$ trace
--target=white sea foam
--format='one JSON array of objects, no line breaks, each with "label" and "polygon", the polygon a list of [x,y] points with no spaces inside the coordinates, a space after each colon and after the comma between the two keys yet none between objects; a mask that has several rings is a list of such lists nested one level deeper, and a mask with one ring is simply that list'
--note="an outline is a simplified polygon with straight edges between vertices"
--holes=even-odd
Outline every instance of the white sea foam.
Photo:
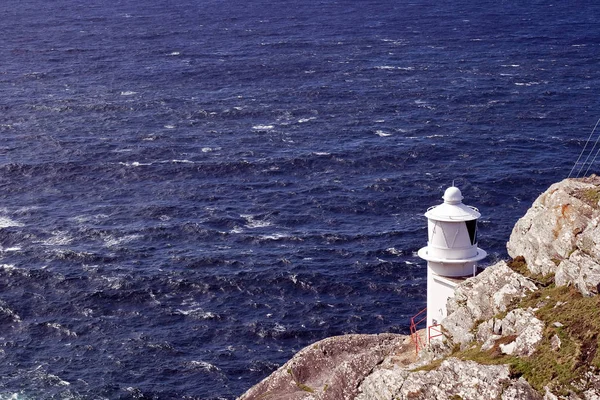
[{"label": "white sea foam", "polygon": [[70,382],[64,380],[57,376],[52,374],[48,374],[47,377],[50,380],[57,385],[62,386],[66,386],[70,385]]},{"label": "white sea foam", "polygon": [[73,239],[67,232],[63,231],[53,231],[52,234],[53,236],[43,241],[42,240],[42,244],[46,246],[63,246],[67,245],[71,243]]},{"label": "white sea foam", "polygon": [[395,249],[394,247],[389,247],[391,248],[386,249],[387,252],[393,255],[398,255],[402,254],[402,251],[400,250]]},{"label": "white sea foam", "polygon": [[382,39],[383,42],[390,43],[394,45],[404,45],[406,44],[406,40],[402,39]]},{"label": "white sea foam", "polygon": [[289,235],[280,233],[276,233],[269,235],[265,235],[259,236],[260,239],[267,240],[279,240],[284,238],[289,237]]},{"label": "white sea foam", "polygon": [[252,215],[246,215],[242,214],[241,217],[245,219],[247,222],[246,227],[251,229],[256,228],[260,228],[270,226],[273,224],[269,221],[263,220],[259,220],[255,219],[256,217]]},{"label": "white sea foam", "polygon": [[7,217],[0,216],[0,228],[15,227],[21,227],[25,225],[21,223],[13,220]]},{"label": "white sea foam", "polygon": [[539,85],[543,83],[544,82],[540,82],[534,81],[532,82],[515,82],[515,85],[519,86],[523,86],[530,87],[528,86]]},{"label": "white sea foam", "polygon": [[4,316],[9,316],[12,320],[14,322],[21,322],[21,319],[19,315],[7,306],[5,305],[1,305],[0,303],[0,313]]},{"label": "white sea foam", "polygon": [[110,290],[111,289],[121,289],[124,283],[121,277],[111,277],[103,276],[102,279],[108,282]]},{"label": "white sea foam", "polygon": [[122,96],[129,96],[137,94],[137,92],[133,91],[123,91],[119,94]]},{"label": "white sea foam", "polygon": [[22,249],[21,247],[17,246],[13,247],[9,247],[1,250],[5,252],[10,252],[21,251]]},{"label": "white sea foam", "polygon": [[105,236],[103,239],[106,247],[112,247],[121,245],[135,240],[140,238],[142,236],[138,234],[131,234],[133,235],[128,235],[120,237],[114,237],[110,235]]},{"label": "white sea foam", "polygon": [[0,400],[30,400],[30,398],[25,396],[23,393],[14,393],[10,394],[6,393],[4,394],[0,394]]},{"label": "white sea foam", "polygon": [[394,70],[398,67],[392,66],[384,65],[382,66],[376,66],[375,69],[384,70]]},{"label": "white sea foam", "polygon": [[58,323],[46,323],[46,326],[50,328],[54,329],[60,332],[61,334],[72,337],[77,337],[77,334],[73,331],[69,330],[69,329],[64,327]]},{"label": "white sea foam", "polygon": [[381,130],[377,130],[376,132],[375,130],[375,134],[381,137],[387,137],[392,135],[389,133],[387,133]]},{"label": "white sea foam", "polygon": [[206,371],[211,372],[220,371],[220,368],[210,363],[203,361],[190,361],[187,365],[193,368],[198,368],[206,370]]},{"label": "white sea foam", "polygon": [[275,127],[272,125],[255,125],[257,126],[253,126],[252,129],[258,131],[266,131],[271,130]]},{"label": "white sea foam", "polygon": [[172,52],[168,55],[173,56],[179,56],[181,53],[177,51],[173,51],[175,52]]},{"label": "white sea foam", "polygon": [[298,123],[304,123],[309,122],[316,119],[316,117],[311,117],[307,118],[302,118],[298,120]]},{"label": "white sea foam", "polygon": [[97,223],[105,220],[109,218],[109,216],[105,214],[99,214],[95,215],[81,215],[70,218],[68,219],[74,221],[79,224],[83,224],[89,222]]},{"label": "white sea foam", "polygon": [[214,319],[220,319],[220,316],[217,314],[209,311],[205,311],[200,307],[196,307],[198,308],[193,308],[188,310],[176,309],[175,312],[182,315],[187,316],[195,317],[196,318],[205,320]]},{"label": "white sea foam", "polygon": [[133,162],[119,162],[119,164],[125,166],[130,167],[149,166],[153,164],[151,163],[142,163],[135,161]]},{"label": "white sea foam", "polygon": [[186,160],[185,159],[183,160],[175,159],[170,161],[173,163],[181,163],[194,164],[194,161]]},{"label": "white sea foam", "polygon": [[164,125],[164,128],[169,129],[175,129],[176,127],[177,126],[170,124],[166,124],[168,125]]}]

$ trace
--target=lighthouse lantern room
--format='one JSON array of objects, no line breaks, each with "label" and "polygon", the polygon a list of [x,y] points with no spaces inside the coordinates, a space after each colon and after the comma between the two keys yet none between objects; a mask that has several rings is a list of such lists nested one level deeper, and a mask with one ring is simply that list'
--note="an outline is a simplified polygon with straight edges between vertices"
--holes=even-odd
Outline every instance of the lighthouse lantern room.
[{"label": "lighthouse lantern room", "polygon": [[433,336],[430,328],[438,325],[446,316],[446,301],[454,295],[454,290],[461,278],[476,275],[476,263],[486,257],[486,252],[477,247],[477,220],[481,215],[475,207],[467,206],[462,203],[463,196],[457,187],[452,186],[446,189],[443,197],[444,203],[429,208],[425,215],[428,220],[428,245],[418,251],[418,256],[427,261],[427,329],[430,340]]}]

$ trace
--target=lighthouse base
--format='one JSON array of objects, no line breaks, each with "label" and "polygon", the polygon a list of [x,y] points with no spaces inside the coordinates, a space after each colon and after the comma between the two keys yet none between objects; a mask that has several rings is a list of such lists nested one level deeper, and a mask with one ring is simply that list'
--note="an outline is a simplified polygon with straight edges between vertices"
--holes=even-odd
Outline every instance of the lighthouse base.
[{"label": "lighthouse base", "polygon": [[[427,332],[431,332],[428,335],[428,340],[441,339],[441,335],[434,334],[440,330],[439,326],[443,320],[447,315],[447,311],[446,304],[449,298],[454,297],[454,293],[457,286],[463,281],[475,275],[472,273],[467,276],[459,277],[447,277],[439,275],[431,268],[428,267],[427,286]],[[482,269],[474,269],[478,273]],[[470,269],[472,272],[473,268],[471,265]]]}]

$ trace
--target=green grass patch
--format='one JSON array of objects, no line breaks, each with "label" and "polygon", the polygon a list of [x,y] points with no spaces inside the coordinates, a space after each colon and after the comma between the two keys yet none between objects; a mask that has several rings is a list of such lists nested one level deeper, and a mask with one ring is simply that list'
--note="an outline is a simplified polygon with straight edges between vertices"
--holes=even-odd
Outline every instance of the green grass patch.
[{"label": "green grass patch", "polygon": [[426,371],[426,372],[437,369],[440,366],[444,359],[437,359],[435,360],[434,360],[430,363],[426,365],[416,368],[410,371],[413,372]]},{"label": "green grass patch", "polygon": [[310,393],[314,393],[314,389],[304,384],[296,382],[296,386],[302,390]]},{"label": "green grass patch", "polygon": [[[546,287],[550,285],[554,282],[554,274],[552,273],[545,275],[532,273],[527,266],[526,259],[522,256],[518,256],[506,262],[509,268],[518,273],[533,281],[537,285],[542,287]],[[560,264],[560,260],[553,260],[556,265]]]},{"label": "green grass patch", "polygon": [[574,193],[574,196],[578,198],[594,208],[598,208],[598,204],[600,201],[600,189],[591,188],[587,189],[584,189]]},{"label": "green grass patch", "polygon": [[315,391],[314,389],[307,385],[298,381],[292,369],[288,367],[287,372],[291,377],[297,387],[302,390],[310,393],[314,393]]}]

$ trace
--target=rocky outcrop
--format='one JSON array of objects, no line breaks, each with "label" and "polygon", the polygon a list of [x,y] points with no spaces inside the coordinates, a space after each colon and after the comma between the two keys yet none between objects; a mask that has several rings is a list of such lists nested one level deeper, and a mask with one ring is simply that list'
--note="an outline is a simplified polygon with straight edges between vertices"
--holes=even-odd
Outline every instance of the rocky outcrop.
[{"label": "rocky outcrop", "polygon": [[516,299],[524,296],[530,292],[536,290],[536,286],[523,276],[510,269],[505,262],[503,261],[487,268],[477,276],[467,280],[456,289],[454,298],[449,299],[447,306],[448,316],[442,323],[446,335],[453,343],[464,345],[474,340],[473,328],[476,322],[489,319],[501,312],[507,311],[508,305]]},{"label": "rocky outcrop", "polygon": [[543,399],[525,380],[515,380],[511,379],[509,368],[504,365],[481,365],[471,361],[466,361],[455,358],[450,358],[443,361],[439,367],[430,371],[423,371],[411,372],[397,368],[393,370],[380,370],[365,379],[360,388],[361,393],[355,400],[390,400],[395,399],[408,400],[453,399],[473,400],[486,399]]},{"label": "rocky outcrop", "polygon": [[501,352],[508,355],[528,356],[532,355],[543,338],[544,323],[535,316],[532,310],[515,309],[510,311],[504,318],[500,319],[493,318],[479,325],[476,336],[478,341],[483,343],[481,350],[485,351],[493,348],[497,343],[501,342],[498,347]]},{"label": "rocky outcrop", "polygon": [[[600,258],[593,258],[579,249],[575,249],[569,258],[561,261],[556,270],[555,275],[555,283],[560,286],[564,286],[573,283],[583,295],[599,294],[598,285],[600,282]],[[597,234],[600,240],[600,230]]]},{"label": "rocky outcrop", "polygon": [[513,230],[507,245],[508,252],[512,257],[523,256],[531,273],[544,275],[556,274],[556,283],[560,285],[575,284],[584,296],[597,292],[600,279],[600,177],[593,176],[579,180],[568,179],[553,185],[536,200],[523,218],[518,221]]},{"label": "rocky outcrop", "polygon": [[[241,396],[240,400],[266,400],[270,399],[301,400],[335,400],[354,399],[358,392],[359,385],[368,374],[390,354],[398,352],[410,342],[405,335],[389,334],[377,335],[349,335],[327,338],[301,350],[289,361],[268,377]],[[411,355],[414,351],[414,347],[410,347]]]}]

